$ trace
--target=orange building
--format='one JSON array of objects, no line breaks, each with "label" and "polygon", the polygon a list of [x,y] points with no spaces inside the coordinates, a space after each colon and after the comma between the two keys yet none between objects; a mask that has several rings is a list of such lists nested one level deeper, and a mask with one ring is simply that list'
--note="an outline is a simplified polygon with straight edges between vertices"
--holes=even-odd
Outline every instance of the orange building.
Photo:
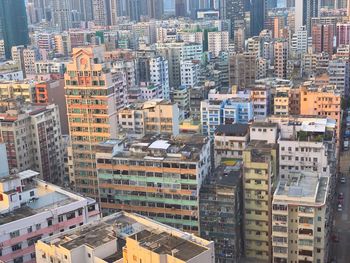
[{"label": "orange building", "polygon": [[341,106],[341,96],[333,86],[325,86],[321,88],[313,88],[306,86],[300,86],[300,115],[307,115],[326,116],[332,119],[336,120],[336,131],[337,145],[339,145],[341,132],[341,117],[342,113]]},{"label": "orange building", "polygon": [[104,59],[104,50],[103,46],[89,46],[87,47],[73,49],[73,61],[67,65],[67,71],[65,75],[65,90],[72,151],[72,158],[74,165],[70,169],[70,174],[74,175],[69,179],[77,191],[94,198],[98,198],[98,185],[96,173],[95,146],[99,143],[117,135],[117,109],[124,106],[126,94],[125,89],[126,89],[125,80],[117,73],[113,73],[105,66]]}]

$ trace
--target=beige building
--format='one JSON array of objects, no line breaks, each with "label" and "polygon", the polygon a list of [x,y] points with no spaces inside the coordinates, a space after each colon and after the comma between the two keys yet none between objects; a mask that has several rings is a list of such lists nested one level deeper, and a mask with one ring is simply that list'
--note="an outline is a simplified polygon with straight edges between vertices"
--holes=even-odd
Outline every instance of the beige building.
[{"label": "beige building", "polygon": [[222,163],[227,163],[228,166],[238,160],[243,160],[243,151],[248,143],[249,141],[249,128],[248,124],[236,124],[228,125],[219,125],[216,130],[214,136],[214,153],[215,167],[219,166],[221,162]]},{"label": "beige building", "polygon": [[276,93],[274,97],[274,114],[277,115],[289,115],[289,103],[290,105],[289,95],[290,87],[277,87],[276,89]]},{"label": "beige building", "polygon": [[214,57],[218,57],[221,51],[228,51],[229,39],[229,32],[227,31],[220,31],[218,32],[208,32],[208,51],[211,52]]},{"label": "beige building", "polygon": [[38,106],[26,105],[0,113],[0,140],[6,144],[8,161],[11,172],[20,172],[24,170],[31,169],[40,172],[41,178],[49,182],[60,184],[63,180],[64,169],[63,164],[63,158],[64,150],[62,142],[62,138],[59,115],[59,110],[56,104]]},{"label": "beige building", "polygon": [[329,242],[330,227],[332,223],[330,221],[330,211],[329,207],[330,203],[328,199],[330,187],[329,186],[329,177],[323,177],[314,172],[302,173],[293,175],[287,180],[280,181],[274,194],[272,205],[272,234],[273,262],[310,262],[314,263],[321,262],[328,262]]},{"label": "beige building", "polygon": [[127,133],[132,136],[141,137],[147,134],[157,133],[158,134],[166,134],[179,135],[179,108],[176,103],[172,103],[166,100],[158,99],[154,99],[144,102],[136,102],[122,109],[118,113],[118,122],[120,131]]},{"label": "beige building", "polygon": [[230,86],[235,85],[239,86],[237,88],[242,88],[251,86],[255,83],[256,75],[256,54],[252,52],[243,52],[245,53],[233,54],[230,56],[229,65],[229,80]]},{"label": "beige building", "polygon": [[244,218],[244,232],[245,256],[252,262],[271,262],[271,206],[272,198],[278,171],[277,167],[278,159],[277,154],[278,150],[276,144],[271,144],[261,141],[251,141],[243,152],[243,194],[244,210],[243,214]]},{"label": "beige building", "polygon": [[275,77],[283,79],[287,79],[287,64],[288,60],[289,50],[288,42],[283,40],[279,40],[281,41],[276,41],[274,44],[274,67]]},{"label": "beige building", "polygon": [[59,262],[86,263],[94,262],[99,263],[120,263],[124,262],[161,263],[215,263],[214,243],[157,222],[142,216],[137,215],[124,212],[120,212],[83,226],[78,227],[68,232],[61,233],[50,237],[40,241],[36,244],[37,263],[55,263]]}]

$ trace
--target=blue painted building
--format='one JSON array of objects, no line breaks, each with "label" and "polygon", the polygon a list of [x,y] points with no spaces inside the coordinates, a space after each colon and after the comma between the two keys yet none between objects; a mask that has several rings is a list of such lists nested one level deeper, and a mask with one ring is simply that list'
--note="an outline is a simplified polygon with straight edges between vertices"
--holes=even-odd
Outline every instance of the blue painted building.
[{"label": "blue painted building", "polygon": [[213,135],[217,127],[222,124],[228,124],[241,123],[246,124],[254,118],[253,104],[250,99],[242,98],[229,98],[231,99],[217,100],[205,100],[201,102],[201,117],[202,133],[205,135]]}]

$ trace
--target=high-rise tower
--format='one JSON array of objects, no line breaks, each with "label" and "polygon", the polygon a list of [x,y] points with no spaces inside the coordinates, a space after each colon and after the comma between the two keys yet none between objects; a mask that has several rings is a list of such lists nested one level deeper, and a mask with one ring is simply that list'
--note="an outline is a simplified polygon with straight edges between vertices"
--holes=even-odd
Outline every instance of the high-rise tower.
[{"label": "high-rise tower", "polygon": [[319,17],[320,15],[321,0],[297,0],[299,1],[295,1],[295,29],[298,29],[303,26],[307,26],[306,27],[309,37],[311,34],[311,21],[312,17]]},{"label": "high-rise tower", "polygon": [[98,143],[110,138],[116,138],[117,130],[117,109],[124,106],[125,86],[122,79],[117,73],[113,73],[105,66],[103,57],[104,49],[102,46],[90,46],[92,47],[76,48],[73,49],[73,61],[67,65],[67,72],[65,75],[65,89],[71,141],[72,153],[72,158],[74,162],[73,172],[74,176],[69,179],[74,185],[77,191],[94,198],[98,198],[98,187],[96,175],[96,171],[95,148]]},{"label": "high-rise tower", "polygon": [[25,4],[24,0],[0,0],[0,39],[3,39],[5,44],[5,50],[6,58],[10,58],[12,46],[26,45],[29,43],[28,28],[26,12]]}]

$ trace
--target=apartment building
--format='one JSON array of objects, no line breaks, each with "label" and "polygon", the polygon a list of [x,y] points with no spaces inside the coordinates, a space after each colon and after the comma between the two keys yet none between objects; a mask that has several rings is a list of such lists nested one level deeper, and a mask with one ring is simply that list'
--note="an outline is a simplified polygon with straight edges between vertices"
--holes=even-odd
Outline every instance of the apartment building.
[{"label": "apartment building", "polygon": [[0,100],[13,99],[19,98],[26,102],[34,102],[35,96],[35,83],[34,83],[30,81],[25,80],[21,81],[1,81],[0,86]]},{"label": "apartment building", "polygon": [[242,255],[243,249],[242,218],[243,213],[242,190],[242,164],[239,162],[232,166],[223,165],[216,168],[213,173],[204,183],[200,191],[199,205],[200,209],[200,235],[201,237],[215,242],[215,257],[217,262],[238,263]]},{"label": "apartment building", "polygon": [[63,148],[58,106],[52,104],[47,106],[41,106],[23,105],[16,109],[13,109],[0,113],[0,139],[6,146],[9,166],[11,172],[20,172],[24,170],[31,169],[39,171],[42,179],[54,183],[62,183],[64,171],[63,166],[63,162],[64,148]]},{"label": "apartment building", "polygon": [[249,133],[250,137],[250,140],[253,141],[258,140],[265,141],[268,143],[272,144],[276,143],[279,135],[278,125],[276,123],[270,122],[255,121],[250,125],[250,129]]},{"label": "apartment building", "polygon": [[199,191],[204,180],[208,175],[211,167],[210,152],[210,143],[208,138],[200,135],[185,134],[172,137],[168,136],[146,136],[142,139],[123,142],[116,140],[110,140],[100,144],[96,153],[101,206],[104,214],[110,214],[121,210],[138,213],[188,232],[199,233],[199,209],[198,205]]},{"label": "apartment building", "polygon": [[165,58],[168,62],[169,82],[170,87],[176,87],[181,85],[181,61],[192,60],[201,61],[203,53],[203,48],[202,44],[189,43],[179,42],[169,42],[167,43],[157,43],[156,48],[160,55]]},{"label": "apartment building", "polygon": [[197,85],[199,81],[200,67],[200,61],[190,60],[185,60],[180,63],[181,84],[181,85],[189,87],[193,87]]},{"label": "apartment building", "polygon": [[288,116],[289,114],[289,106],[290,102],[289,99],[289,95],[290,87],[278,87],[277,86],[276,91],[274,98],[274,115],[281,115]]},{"label": "apartment building", "polygon": [[341,93],[333,86],[314,87],[305,85],[300,87],[300,114],[305,115],[320,116],[324,116],[332,119],[336,121],[336,134],[335,134],[338,146],[340,142],[341,132],[342,109],[341,108]]},{"label": "apartment building", "polygon": [[18,173],[0,177],[0,236],[1,250],[0,261],[8,263],[23,262],[35,262],[35,243],[39,240],[67,230],[72,229],[99,218],[99,209],[96,201],[67,191],[59,187],[38,179],[39,173],[29,170]]},{"label": "apartment building", "polygon": [[146,100],[162,99],[164,98],[162,86],[156,84],[141,82],[143,83],[140,83],[139,87],[138,87],[140,91],[140,99],[148,101]]},{"label": "apartment building", "polygon": [[102,263],[113,262],[135,262],[170,263],[174,262],[183,263],[215,263],[214,242],[206,240],[152,220],[140,215],[132,214],[124,212],[120,212],[76,228],[66,232],[55,235],[39,241],[36,245],[37,263],[65,262],[72,263],[83,261],[84,262],[98,262]]},{"label": "apartment building", "polygon": [[243,152],[243,196],[244,208],[244,232],[245,256],[252,262],[256,261],[263,262],[271,262],[271,207],[273,192],[276,186],[278,167],[278,148],[276,144],[270,144],[265,141],[251,141]]},{"label": "apartment building", "polygon": [[189,88],[185,86],[181,86],[179,87],[171,89],[170,98],[172,102],[177,103],[178,107],[179,107],[180,111],[184,112],[184,111],[188,112],[190,109],[189,110],[190,104],[190,88]]},{"label": "apartment building", "polygon": [[125,132],[130,136],[142,137],[147,134],[171,134],[175,136],[179,134],[179,109],[177,104],[170,102],[166,100],[158,99],[154,99],[149,101],[141,102],[136,102],[132,104],[125,107],[118,112],[118,121],[119,127],[121,131]]},{"label": "apartment building", "polygon": [[26,48],[23,46],[15,46],[11,48],[11,55],[13,60],[17,62],[20,66],[25,77],[26,76],[34,74],[35,74],[35,63],[36,53],[34,49]]},{"label": "apartment building", "polygon": [[334,54],[333,53],[334,38],[336,34],[335,29],[335,25],[333,24],[314,24],[312,27],[312,33],[311,31],[312,39],[312,44],[313,52],[316,53],[320,53],[325,52],[329,54],[330,55]]},{"label": "apartment building", "polygon": [[215,167],[219,166],[221,163],[230,162],[243,159],[243,151],[248,143],[249,141],[249,124],[239,124],[235,124],[219,125],[215,131],[214,138],[214,157]]},{"label": "apartment building", "polygon": [[236,85],[241,88],[252,86],[255,82],[256,76],[256,68],[257,64],[256,62],[257,58],[255,52],[245,52],[243,53],[231,54],[229,61],[229,82],[230,86]]},{"label": "apartment building", "polygon": [[65,74],[65,89],[67,109],[74,166],[74,181],[71,182],[77,191],[85,194],[94,198],[98,198],[98,185],[95,164],[95,145],[117,135],[117,110],[125,106],[126,102],[126,96],[123,92],[125,86],[122,81],[118,73],[114,74],[109,70],[104,63],[104,48],[101,46],[88,46],[83,48],[73,48],[72,63],[67,65],[67,71]]},{"label": "apartment building", "polygon": [[279,78],[283,79],[287,79],[287,67],[289,55],[289,48],[288,41],[283,40],[279,40],[274,43],[274,72],[276,77]]},{"label": "apartment building", "polygon": [[350,63],[348,59],[338,58],[340,59],[336,59],[330,60],[328,65],[329,83],[331,85],[335,85],[340,92],[342,96],[348,96],[349,94],[350,80]]},{"label": "apartment building", "polygon": [[210,52],[211,53],[213,57],[218,57],[222,51],[228,51],[229,41],[229,32],[227,31],[221,31],[217,32],[208,32],[208,52]]},{"label": "apartment building", "polygon": [[324,117],[306,117],[300,116],[298,117],[270,117],[269,120],[279,125],[280,135],[278,142],[279,146],[279,174],[282,179],[293,173],[308,172],[316,172],[322,176],[331,176],[335,173],[336,161],[337,161],[336,157],[335,130],[336,124],[334,120]]},{"label": "apartment building", "polygon": [[329,207],[331,204],[329,198],[330,187],[329,186],[329,177],[320,176],[315,172],[299,172],[298,174],[294,174],[288,179],[280,181],[275,191],[272,203],[272,234],[273,262],[328,262],[330,249],[330,230],[332,222],[330,220],[330,211]]},{"label": "apartment building", "polygon": [[254,118],[257,119],[263,119],[267,117],[269,115],[270,111],[270,104],[271,96],[269,88],[264,85],[256,85],[256,86],[250,89],[250,96],[253,103]]},{"label": "apartment building", "polygon": [[151,84],[152,83],[158,85],[162,87],[163,98],[168,99],[169,99],[170,88],[169,83],[169,73],[168,62],[164,57],[160,56],[154,56],[149,59],[149,66],[150,72],[149,70]]},{"label": "apartment building", "polygon": [[234,98],[220,100],[219,99],[213,100],[205,100],[201,101],[201,115],[202,133],[206,135],[213,135],[217,127],[222,124],[231,124],[240,123],[245,124],[252,120],[254,116],[253,113],[253,105],[251,100],[246,98]]},{"label": "apartment building", "polygon": [[35,85],[35,98],[34,103],[43,104],[50,104],[50,103],[58,105],[60,118],[61,132],[64,136],[65,135],[69,134],[67,111],[66,99],[65,97],[64,82],[63,78],[58,80],[53,80],[37,82]]}]

